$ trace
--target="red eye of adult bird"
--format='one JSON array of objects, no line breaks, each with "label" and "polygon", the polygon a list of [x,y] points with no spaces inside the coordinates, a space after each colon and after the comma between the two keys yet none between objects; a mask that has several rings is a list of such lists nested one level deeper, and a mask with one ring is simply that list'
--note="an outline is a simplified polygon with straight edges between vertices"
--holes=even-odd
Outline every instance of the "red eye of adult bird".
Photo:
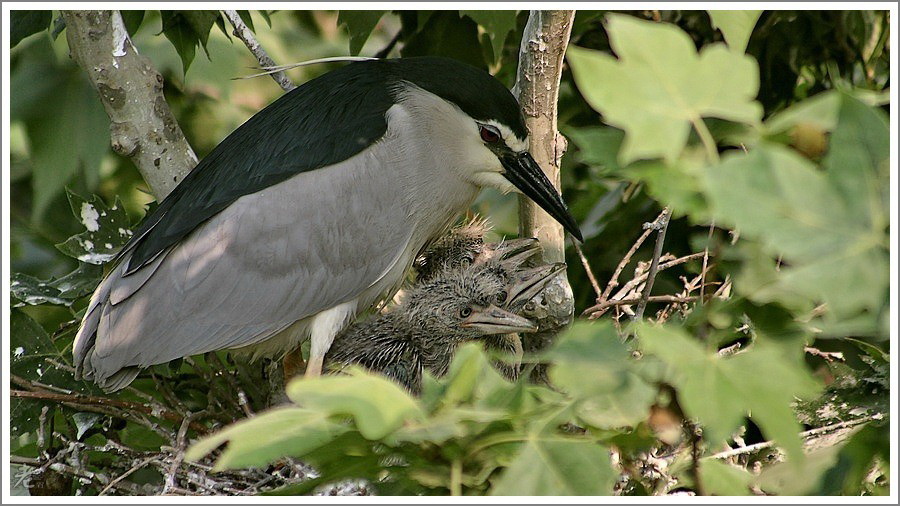
[{"label": "red eye of adult bird", "polygon": [[490,143],[495,143],[500,141],[501,137],[499,131],[495,128],[491,126],[485,125],[480,125],[480,135],[483,141]]}]

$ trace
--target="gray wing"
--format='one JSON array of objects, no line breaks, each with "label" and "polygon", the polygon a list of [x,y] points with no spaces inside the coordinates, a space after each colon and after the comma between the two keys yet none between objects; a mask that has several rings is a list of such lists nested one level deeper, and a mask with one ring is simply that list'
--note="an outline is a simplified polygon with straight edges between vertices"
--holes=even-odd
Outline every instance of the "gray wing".
[{"label": "gray wing", "polygon": [[245,346],[267,339],[296,321],[354,299],[388,275],[396,276],[398,262],[409,262],[417,246],[411,245],[412,229],[409,210],[397,195],[397,178],[392,177],[390,156],[362,153],[335,166],[301,174],[257,193],[243,196],[141,270],[123,278],[124,261],[103,281],[92,299],[75,343],[75,360],[82,375],[110,388],[134,378],[134,367],[145,367],[196,353]]}]

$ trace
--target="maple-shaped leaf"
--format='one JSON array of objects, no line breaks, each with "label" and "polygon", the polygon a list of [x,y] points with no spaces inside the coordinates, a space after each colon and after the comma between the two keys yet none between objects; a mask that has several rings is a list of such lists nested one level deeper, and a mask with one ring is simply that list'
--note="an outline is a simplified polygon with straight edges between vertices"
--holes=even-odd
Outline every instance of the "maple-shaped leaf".
[{"label": "maple-shaped leaf", "polygon": [[698,127],[705,116],[757,125],[763,113],[761,105],[755,101],[759,86],[758,64],[752,57],[734,52],[721,43],[708,45],[698,53],[693,42],[685,32],[672,24],[643,21],[630,16],[610,14],[607,18],[606,28],[612,48],[619,58],[598,51],[570,46],[567,55],[577,86],[589,104],[602,114],[606,123],[623,129],[626,133],[619,155],[620,163],[625,164],[638,159],[663,158],[667,161],[675,160],[686,145],[692,124]]}]

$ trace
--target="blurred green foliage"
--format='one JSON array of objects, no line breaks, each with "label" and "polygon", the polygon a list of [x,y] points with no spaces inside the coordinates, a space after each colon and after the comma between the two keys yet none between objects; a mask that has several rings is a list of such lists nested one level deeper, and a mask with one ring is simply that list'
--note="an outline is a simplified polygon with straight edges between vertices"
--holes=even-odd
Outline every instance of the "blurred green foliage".
[{"label": "blurred green foliage", "polygon": [[[636,466],[649,454],[672,453],[669,474],[679,486],[707,493],[885,494],[888,489],[888,215],[889,151],[886,88],[889,82],[888,15],[882,11],[648,11],[620,13],[577,11],[560,92],[559,129],[571,140],[562,168],[563,195],[586,235],[582,249],[603,285],[648,222],[666,205],[674,210],[664,249],[676,257],[707,250],[711,267],[702,277],[731,293],[690,303],[673,313],[648,311],[651,322],[629,328],[622,313],[597,324],[579,322],[539,359],[549,362],[551,386],[502,380],[476,345],[460,350],[446,379],[430,379],[421,398],[415,400],[388,381],[363,373],[292,383],[286,392],[294,403],[234,424],[193,446],[189,458],[211,453],[218,469],[268,465],[290,455],[313,465],[320,475],[279,493],[306,493],[341,478],[365,478],[382,494],[649,494],[669,491]],[[98,264],[120,246],[152,200],[134,167],[109,149],[108,120],[84,75],[67,56],[66,42],[49,11],[14,11],[11,56],[11,372],[18,378],[85,395],[99,395],[92,385],[72,378],[70,349],[76,323],[103,269]],[[239,11],[275,62],[284,63],[345,54],[390,56],[445,55],[487,69],[511,87],[527,11],[403,11],[391,12]],[[258,65],[218,13],[197,11],[126,11],[122,15],[136,46],[165,77],[165,95],[197,155],[203,156],[234,128],[282,93],[270,79],[234,80]],[[261,370],[217,352],[154,367],[114,398],[208,414],[202,422],[211,430],[243,417],[234,385],[239,383],[254,410],[264,409],[269,397]],[[149,450],[173,443],[179,424],[151,411],[152,423],[17,397],[12,404],[12,452],[23,457],[47,456],[66,444],[37,438],[42,406],[55,432],[97,448],[113,443]],[[711,457],[727,443],[735,445],[742,426],[755,433],[747,443],[773,439],[788,457],[751,475],[752,460],[728,462]],[[497,236],[517,232],[516,198],[485,190],[472,211],[491,217]],[[871,421],[837,444],[815,449],[799,431],[864,418]],[[698,260],[660,272],[653,293],[678,294],[703,268]],[[593,305],[596,296],[573,251],[567,251],[577,312]],[[83,463],[91,471],[109,470],[120,462],[89,451]],[[297,84],[336,67],[325,64],[290,71]],[[667,437],[661,419],[697,428],[692,436]],[[56,493],[99,493],[98,483],[66,483]],[[653,250],[644,245],[624,268],[625,279]],[[159,485],[161,473],[135,473],[134,483]]]}]

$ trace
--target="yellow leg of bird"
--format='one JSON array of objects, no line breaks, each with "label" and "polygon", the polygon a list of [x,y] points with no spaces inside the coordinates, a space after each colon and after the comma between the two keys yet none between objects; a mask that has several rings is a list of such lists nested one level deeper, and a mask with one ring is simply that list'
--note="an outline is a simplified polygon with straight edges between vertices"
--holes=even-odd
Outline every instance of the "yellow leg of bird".
[{"label": "yellow leg of bird", "polygon": [[321,376],[323,365],[323,357],[318,357],[312,356],[307,365],[305,376],[307,378],[315,378]]}]

